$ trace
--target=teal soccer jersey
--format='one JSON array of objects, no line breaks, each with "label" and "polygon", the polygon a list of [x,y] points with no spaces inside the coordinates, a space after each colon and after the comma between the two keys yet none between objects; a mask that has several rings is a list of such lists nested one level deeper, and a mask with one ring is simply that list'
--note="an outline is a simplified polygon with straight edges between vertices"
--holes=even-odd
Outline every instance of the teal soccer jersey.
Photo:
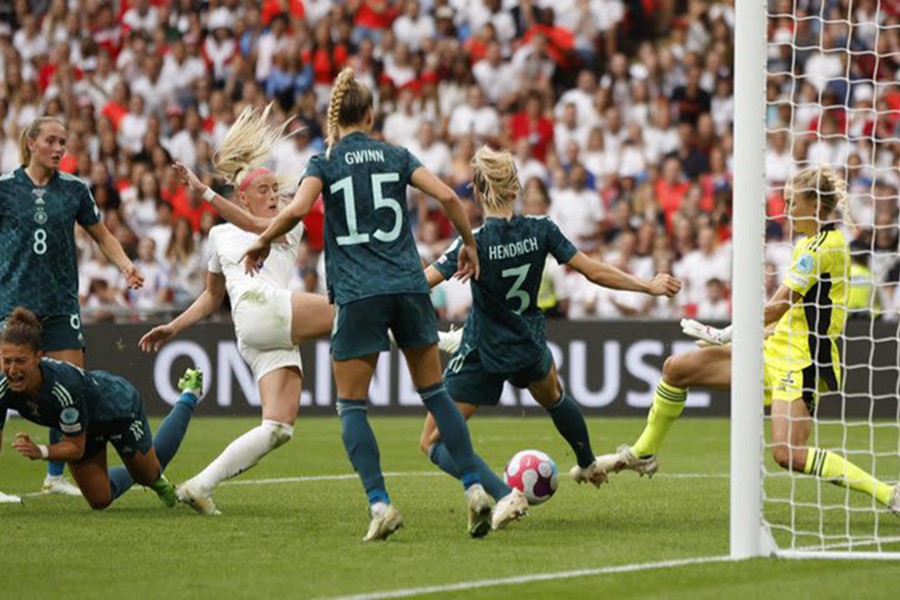
[{"label": "teal soccer jersey", "polygon": [[22,167],[0,177],[0,247],[2,254],[0,267],[0,318],[8,314],[17,306],[24,306],[40,316],[79,314],[78,274],[74,232],[74,225],[90,226],[100,222],[100,213],[88,188],[79,178],[57,171],[46,186],[35,186]]},{"label": "teal soccer jersey", "polygon": [[330,299],[340,305],[377,295],[429,292],[408,220],[406,205],[406,189],[413,172],[422,165],[408,150],[376,140],[356,131],[342,139],[332,149],[329,160],[322,153],[310,159],[304,175],[322,180],[325,209],[325,228],[326,276]]},{"label": "teal soccer jersey", "polygon": [[7,410],[14,409],[23,417],[37,424],[60,429],[64,435],[76,437],[84,433],[104,433],[112,424],[116,428],[124,421],[130,421],[142,416],[143,410],[139,395],[132,385],[122,378],[103,371],[85,371],[68,363],[45,358],[39,363],[43,380],[39,395],[36,399],[9,389],[6,377],[0,374],[0,430],[3,429]]},{"label": "teal soccer jersey", "polygon": [[[546,217],[529,217],[517,215],[511,219],[489,218],[475,233],[481,272],[479,280],[471,280],[474,307],[467,320],[461,352],[477,350],[486,371],[496,373],[512,373],[534,364],[540,357],[545,345],[544,316],[537,304],[537,297],[546,258],[549,253],[561,264],[569,262],[578,251],[560,231],[554,222]],[[457,239],[444,255],[433,264],[447,280],[456,272],[461,240]]]}]

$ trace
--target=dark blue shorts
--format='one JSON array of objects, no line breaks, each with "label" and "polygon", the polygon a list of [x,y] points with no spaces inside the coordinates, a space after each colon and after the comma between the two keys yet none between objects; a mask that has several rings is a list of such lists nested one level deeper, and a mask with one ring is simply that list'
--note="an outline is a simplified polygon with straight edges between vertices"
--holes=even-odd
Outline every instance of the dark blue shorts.
[{"label": "dark blue shorts", "polygon": [[[38,316],[41,326],[41,350],[45,352],[51,352],[63,350],[79,349],[84,350],[86,345],[80,314],[76,313],[71,315],[64,315]],[[1,328],[8,315],[0,319]]]},{"label": "dark blue shorts", "polygon": [[413,348],[430,346],[438,342],[438,321],[429,293],[417,294],[395,294],[374,296],[341,305],[335,304],[335,316],[331,339],[331,352],[334,360],[341,361],[366,356],[390,349],[388,329],[392,331],[399,348]]},{"label": "dark blue shorts", "polygon": [[526,388],[532,383],[543,380],[550,371],[553,361],[552,353],[545,344],[540,356],[533,364],[514,372],[506,373],[495,373],[486,371],[477,350],[472,350],[465,354],[457,353],[449,363],[444,373],[444,380],[449,395],[455,401],[480,406],[496,406],[499,402],[502,393],[504,382],[508,381],[517,388]]},{"label": "dark blue shorts", "polygon": [[106,448],[107,443],[111,443],[122,458],[131,458],[138,452],[145,454],[149,452],[153,444],[152,432],[146,415],[142,412],[131,419],[125,419],[99,424],[96,431],[91,431],[90,425],[86,438],[85,451],[82,460],[86,460],[95,456]]}]

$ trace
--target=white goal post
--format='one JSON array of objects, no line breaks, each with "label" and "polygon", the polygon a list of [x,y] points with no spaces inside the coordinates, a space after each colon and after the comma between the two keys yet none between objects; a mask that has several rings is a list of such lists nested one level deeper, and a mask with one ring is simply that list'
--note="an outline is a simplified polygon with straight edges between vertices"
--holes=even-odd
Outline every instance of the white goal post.
[{"label": "white goal post", "polygon": [[[774,244],[766,245],[769,226],[779,225],[769,202],[780,195],[784,180],[806,167],[827,164],[850,183],[849,209],[840,211],[852,256],[863,257],[864,271],[847,270],[846,285],[849,290],[864,275],[869,289],[868,304],[854,310],[851,297],[846,309],[854,326],[838,341],[842,376],[837,392],[822,398],[829,409],[812,421],[809,445],[822,449],[818,456],[838,455],[893,487],[900,478],[900,342],[897,325],[900,297],[900,252],[884,238],[900,237],[896,215],[900,213],[900,14],[893,14],[884,0],[735,0],[735,90],[732,306],[733,322],[730,454],[730,557],[737,559],[753,557],[900,559],[900,518],[885,508],[883,497],[832,485],[825,479],[781,469],[772,460],[768,417],[764,417],[763,313],[766,285],[764,273]],[[778,177],[766,176],[767,149],[774,138],[788,141],[779,151],[784,172]],[[785,225],[780,256],[796,242]],[[833,480],[848,482],[847,471],[831,468]],[[829,472],[809,458],[807,470],[823,474]],[[810,325],[808,338],[824,337]]]}]

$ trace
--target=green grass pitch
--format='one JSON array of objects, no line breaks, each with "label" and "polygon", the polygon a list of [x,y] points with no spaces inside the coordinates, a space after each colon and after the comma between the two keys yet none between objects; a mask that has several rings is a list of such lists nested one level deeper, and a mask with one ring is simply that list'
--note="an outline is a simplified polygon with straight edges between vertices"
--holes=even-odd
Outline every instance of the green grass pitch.
[{"label": "green grass pitch", "polygon": [[[165,509],[151,492],[132,491],[104,512],[92,512],[81,499],[27,495],[24,505],[0,505],[0,564],[5,575],[0,583],[1,598],[318,598],[411,589],[493,579],[726,555],[728,550],[728,424],[724,420],[686,419],[677,424],[665,446],[660,474],[652,480],[624,472],[600,490],[572,483],[566,474],[574,458],[547,418],[477,418],[471,422],[476,449],[499,470],[512,453],[531,446],[548,452],[560,466],[561,482],[556,496],[522,521],[478,541],[465,536],[465,509],[459,483],[439,473],[416,448],[422,420],[409,418],[372,418],[379,440],[390,493],[407,526],[385,543],[365,545],[360,541],[368,522],[362,489],[356,477],[274,481],[279,479],[347,475],[351,472],[341,444],[338,419],[300,417],[293,440],[233,483],[220,487],[215,497],[223,516],[203,519],[187,508]],[[740,563],[720,562],[469,589],[449,590],[435,596],[478,598],[564,597],[603,598],[802,598],[893,597],[898,563],[882,561],[794,561],[762,559]],[[259,420],[197,418],[167,474],[176,483],[194,474],[212,459],[225,444]],[[0,491],[29,494],[39,488],[43,465],[22,459],[8,447],[14,433],[23,429],[44,438],[46,433],[17,419],[7,422],[5,446],[0,454]],[[589,420],[598,453],[633,439],[642,425],[638,419]],[[842,503],[842,490],[800,479],[798,493]],[[900,535],[900,522],[880,513],[879,525],[882,535]],[[856,527],[872,529],[875,517],[870,513],[854,514]],[[799,524],[819,529],[818,515],[796,514]],[[786,493],[788,483],[775,481],[769,493]],[[838,533],[845,523],[824,523]]]}]

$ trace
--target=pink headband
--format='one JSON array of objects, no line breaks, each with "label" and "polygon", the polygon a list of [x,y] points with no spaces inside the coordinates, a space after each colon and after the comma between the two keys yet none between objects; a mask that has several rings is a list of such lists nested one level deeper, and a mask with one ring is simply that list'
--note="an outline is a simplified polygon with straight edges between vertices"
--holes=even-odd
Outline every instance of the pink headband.
[{"label": "pink headband", "polygon": [[252,180],[261,175],[269,174],[272,172],[265,167],[258,167],[247,174],[240,184],[239,189],[240,192],[244,192],[249,185],[252,181]]}]

